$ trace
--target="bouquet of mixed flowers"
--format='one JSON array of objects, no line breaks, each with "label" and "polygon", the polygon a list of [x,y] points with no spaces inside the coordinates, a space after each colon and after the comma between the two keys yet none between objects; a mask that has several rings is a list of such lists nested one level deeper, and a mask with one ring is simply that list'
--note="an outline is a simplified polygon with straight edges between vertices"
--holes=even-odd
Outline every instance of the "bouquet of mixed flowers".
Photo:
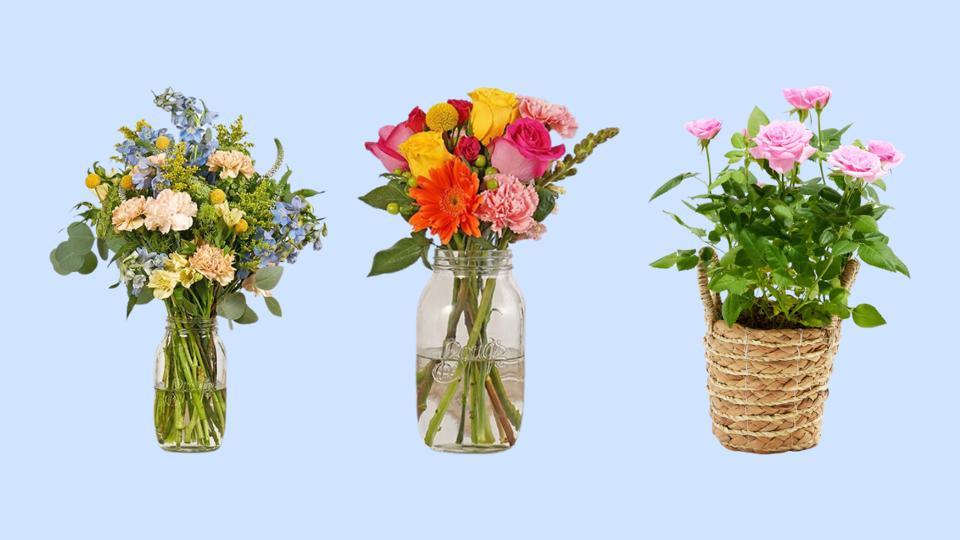
[{"label": "bouquet of mixed flowers", "polygon": [[[240,116],[231,125],[215,124],[216,115],[202,101],[168,89],[155,97],[154,104],[170,114],[175,130],[157,129],[141,119],[133,128],[122,127],[123,141],[116,145],[118,167],[108,170],[95,161],[85,180],[96,197],[96,203],[83,202],[78,205],[80,220],[67,227],[68,238],[49,255],[55,271],[61,274],[92,272],[98,265],[98,257],[116,264],[121,277],[113,287],[123,286],[128,297],[127,312],[154,299],[164,301],[171,325],[176,327],[159,387],[187,389],[187,393],[204,391],[204,383],[212,379],[215,346],[189,321],[212,321],[218,315],[238,324],[256,323],[258,316],[245,300],[244,290],[264,297],[268,311],[280,317],[280,305],[269,291],[277,285],[282,273],[281,263],[293,263],[304,246],[320,247],[327,228],[307,200],[318,191],[290,188],[290,170],[277,177],[284,155],[277,139],[277,160],[267,172],[257,174]],[[208,410],[188,395],[178,397],[175,409],[158,399],[157,426],[160,438],[185,444],[202,439],[219,439],[223,428],[223,402]]]},{"label": "bouquet of mixed flowers", "polygon": [[[469,93],[470,101],[453,99],[433,105],[425,113],[416,106],[402,123],[381,128],[378,140],[365,145],[384,165],[386,183],[361,197],[362,202],[403,218],[414,232],[374,256],[370,276],[401,270],[420,260],[430,269],[429,250],[435,246],[437,266],[452,269],[450,280],[434,278],[422,298],[418,326],[417,410],[423,437],[428,446],[456,451],[486,451],[513,444],[521,420],[517,402],[522,400],[523,306],[511,277],[498,283],[496,268],[509,258],[507,248],[516,241],[541,238],[545,231],[544,220],[555,210],[557,198],[565,191],[558,183],[574,174],[596,147],[618,134],[618,128],[607,128],[588,135],[567,155],[565,145],[552,143],[551,131],[565,138],[574,137],[579,125],[566,107],[492,88],[482,88]],[[499,368],[505,363],[493,360],[496,353],[512,355],[512,366],[522,366],[511,376],[521,384],[506,389]],[[441,442],[435,438],[458,391],[461,396],[453,422],[460,426]],[[441,385],[433,400],[427,403],[435,380]],[[433,298],[448,299],[451,304],[429,305]],[[498,314],[497,324],[490,324],[492,314]],[[469,440],[464,432],[469,417]],[[428,231],[436,237],[436,243],[427,236]]]},{"label": "bouquet of mixed flowers", "polygon": [[[687,122],[686,129],[695,136],[707,159],[707,178],[688,171],[669,180],[652,195],[651,201],[690,178],[699,178],[708,191],[691,197],[685,205],[708,220],[708,228],[687,225],[679,216],[668,214],[707,245],[698,255],[693,249],[673,252],[652,263],[653,267],[684,270],[705,264],[709,278],[709,290],[722,295],[722,318],[731,325],[738,321],[752,328],[781,328],[826,327],[834,317],[844,319],[851,317],[857,325],[871,327],[886,322],[870,304],[848,305],[849,290],[841,286],[841,272],[854,255],[867,264],[910,276],[907,268],[888,245],[890,239],[878,229],[878,221],[890,207],[880,202],[879,192],[886,189],[884,179],[904,158],[891,143],[874,140],[843,145],[840,140],[850,127],[821,129],[821,117],[832,95],[827,87],[818,86],[783,91],[798,120],[769,120],[759,108],[754,108],[744,129],[731,135],[732,149],[725,154],[728,163],[714,175],[710,162],[710,144],[722,127],[715,118]],[[817,175],[803,179],[800,167],[809,162]],[[815,116],[816,132],[803,124]]]}]

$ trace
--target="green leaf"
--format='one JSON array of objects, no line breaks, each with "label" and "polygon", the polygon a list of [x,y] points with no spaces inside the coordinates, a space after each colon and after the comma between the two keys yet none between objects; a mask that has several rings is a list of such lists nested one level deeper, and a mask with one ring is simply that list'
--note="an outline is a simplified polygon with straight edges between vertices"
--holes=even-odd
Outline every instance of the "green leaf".
[{"label": "green leaf", "polygon": [[84,222],[75,222],[68,226],[67,230],[68,236],[68,241],[71,243],[75,243],[78,248],[84,247],[83,251],[89,251],[93,246],[95,238],[90,229]]},{"label": "green leaf", "polygon": [[735,131],[731,137],[731,145],[735,148],[743,149],[747,147],[747,143],[746,139],[741,132]]},{"label": "green leaf", "polygon": [[555,206],[558,193],[545,187],[540,186],[536,188],[539,199],[538,206],[533,215],[533,219],[538,222],[542,222],[553,210]]},{"label": "green leaf", "polygon": [[839,256],[848,254],[854,252],[858,248],[858,244],[852,241],[844,239],[840,239],[833,244],[832,248],[832,252],[835,256]]},{"label": "green leaf", "polygon": [[852,224],[854,229],[855,230],[864,234],[878,232],[878,225],[876,220],[872,216],[866,215],[858,215],[854,217]]},{"label": "green leaf", "polygon": [[651,267],[665,269],[673,267],[677,263],[678,256],[676,252],[673,252],[649,264]]},{"label": "green leaf", "polygon": [[305,189],[300,189],[294,192],[293,191],[293,195],[302,197],[303,198],[307,198],[315,196],[322,193],[322,192],[311,189]]},{"label": "green leaf", "polygon": [[664,213],[672,217],[674,221],[682,226],[698,237],[701,238],[705,237],[707,233],[704,229],[687,225],[680,217],[670,212],[663,211]]},{"label": "green leaf", "polygon": [[74,242],[68,240],[58,245],[51,255],[51,260],[55,260],[54,269],[60,273],[68,273],[80,271],[86,259],[86,254],[90,252],[88,247],[85,249],[82,241]]},{"label": "green leaf", "polygon": [[650,198],[648,202],[653,200],[667,192],[678,186],[686,179],[696,176],[696,173],[690,172],[686,172],[672,178],[659,187]]},{"label": "green leaf", "polygon": [[902,273],[909,277],[909,271],[906,266],[894,253],[887,245],[880,242],[875,241],[860,245],[858,252],[860,257],[865,263],[890,271]]},{"label": "green leaf", "polygon": [[255,312],[247,305],[242,315],[234,321],[238,324],[252,324],[258,321],[260,319]]},{"label": "green leaf", "polygon": [[676,263],[677,270],[680,271],[688,270],[696,267],[699,262],[699,257],[695,254],[687,254],[678,256]]},{"label": "green leaf", "polygon": [[217,314],[229,320],[237,320],[245,314],[247,308],[245,296],[239,292],[235,292],[224,296],[219,302],[217,306]]},{"label": "green leaf", "polygon": [[65,276],[70,274],[73,270],[68,269],[63,266],[57,256],[57,249],[55,249],[50,252],[49,258],[55,272],[61,275]]},{"label": "green leaf", "polygon": [[254,275],[256,287],[263,290],[271,290],[276,287],[280,280],[283,273],[283,268],[279,266],[273,266],[259,269]]},{"label": "green leaf", "polygon": [[378,187],[363,196],[359,197],[360,200],[375,208],[385,210],[390,203],[396,203],[401,206],[409,204],[412,200],[406,192],[395,183],[391,183]]},{"label": "green leaf", "polygon": [[141,289],[138,295],[135,300],[137,305],[144,305],[150,303],[154,298],[153,294],[153,290],[146,286],[141,288]]},{"label": "green leaf", "polygon": [[754,298],[740,295],[729,294],[723,302],[721,311],[724,320],[730,327],[736,322],[743,310],[753,303]]},{"label": "green leaf", "polygon": [[729,274],[724,274],[716,279],[710,281],[709,288],[715,292],[728,291],[735,295],[740,295],[744,293],[753,282],[746,278]]},{"label": "green leaf", "polygon": [[755,106],[748,119],[747,130],[750,137],[755,137],[759,131],[760,127],[769,123],[769,120],[765,114],[760,108]]},{"label": "green leaf", "polygon": [[87,252],[87,254],[85,255],[83,264],[78,271],[81,275],[87,275],[93,272],[97,268],[98,262],[97,256],[91,252]]},{"label": "green leaf", "polygon": [[772,210],[773,214],[776,216],[788,226],[792,225],[793,219],[793,214],[789,207],[785,205],[775,205]]},{"label": "green leaf", "polygon": [[106,261],[109,255],[109,247],[107,241],[101,238],[97,238],[96,242],[97,250],[99,255],[102,260]]},{"label": "green leaf", "polygon": [[270,313],[277,317],[282,317],[282,310],[280,304],[276,298],[272,297],[266,297],[265,295],[264,299],[266,306]]},{"label": "green leaf", "polygon": [[886,321],[875,307],[869,304],[861,304],[852,309],[853,321],[859,326],[867,328],[876,327],[885,324]]},{"label": "green leaf", "polygon": [[422,251],[430,245],[429,240],[423,234],[416,234],[408,238],[401,239],[389,248],[376,253],[368,277],[398,271],[408,267],[420,259]]}]

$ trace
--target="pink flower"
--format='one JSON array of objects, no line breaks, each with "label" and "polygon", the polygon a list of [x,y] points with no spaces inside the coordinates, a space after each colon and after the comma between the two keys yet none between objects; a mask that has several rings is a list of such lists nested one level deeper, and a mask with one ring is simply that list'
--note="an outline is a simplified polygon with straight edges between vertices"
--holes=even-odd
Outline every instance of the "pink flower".
[{"label": "pink flower", "polygon": [[882,167],[881,158],[872,153],[855,146],[843,145],[832,152],[829,156],[827,161],[833,168],[846,176],[863,179],[866,183],[871,183],[885,175],[889,171]]},{"label": "pink flower", "polygon": [[508,228],[516,234],[524,234],[531,230],[537,223],[532,217],[538,206],[539,200],[535,186],[523,182],[511,175],[501,173],[487,176],[486,179],[495,179],[499,184],[496,190],[488,190],[484,192],[484,198],[476,213],[480,220],[491,223],[492,230],[501,236],[504,229]]},{"label": "pink flower", "polygon": [[760,127],[758,134],[753,140],[758,145],[749,149],[752,156],[757,159],[766,159],[773,170],[782,173],[790,171],[794,165],[807,159],[817,151],[808,143],[814,134],[799,121],[773,121],[768,124]]},{"label": "pink flower", "polygon": [[470,136],[464,136],[459,139],[455,149],[455,155],[456,155],[471,163],[475,161],[481,150],[481,144],[477,138]]},{"label": "pink flower", "polygon": [[831,97],[832,93],[828,87],[822,86],[813,86],[805,88],[788,88],[783,90],[783,94],[786,100],[795,108],[801,110],[807,110],[811,108],[822,109],[827,105]]},{"label": "pink flower", "polygon": [[687,131],[702,141],[708,141],[715,137],[722,127],[722,123],[716,119],[706,118],[685,123],[684,126]]},{"label": "pink flower", "polygon": [[889,170],[897,166],[902,162],[904,158],[903,154],[899,151],[890,142],[875,140],[870,140],[867,145],[869,152],[877,156],[880,160],[883,167],[887,170]]},{"label": "pink flower", "polygon": [[537,121],[556,131],[562,138],[570,138],[574,137],[578,128],[578,124],[575,118],[565,106],[554,104],[538,98],[524,96],[520,96],[518,105],[521,118],[529,118]]},{"label": "pink flower", "polygon": [[491,164],[501,172],[514,176],[521,180],[531,180],[544,174],[551,162],[562,157],[565,151],[564,145],[551,146],[550,134],[541,122],[528,118],[520,118],[508,126],[504,135],[493,140],[489,146],[491,153]]},{"label": "pink flower", "polygon": [[189,229],[193,223],[193,218],[197,215],[198,207],[191,199],[190,195],[184,192],[177,192],[166,188],[155,197],[148,199],[144,206],[144,224],[147,230],[158,231],[165,234],[171,231],[183,231]]},{"label": "pink flower", "polygon": [[379,131],[379,140],[375,142],[365,142],[365,148],[378,158],[385,167],[388,172],[392,172],[396,170],[409,170],[408,163],[398,150],[399,145],[407,140],[410,136],[414,134],[414,130],[408,127],[407,122],[403,122],[395,126],[384,126]]}]

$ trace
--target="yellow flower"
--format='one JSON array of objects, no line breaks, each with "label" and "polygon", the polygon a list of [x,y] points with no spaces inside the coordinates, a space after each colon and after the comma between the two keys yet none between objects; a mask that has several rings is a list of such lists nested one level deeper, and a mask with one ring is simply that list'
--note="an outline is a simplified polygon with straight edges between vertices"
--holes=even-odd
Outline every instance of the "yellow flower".
[{"label": "yellow flower", "polygon": [[445,102],[434,104],[426,114],[426,123],[430,130],[435,131],[447,131],[456,127],[459,121],[459,114],[454,106]]},{"label": "yellow flower", "polygon": [[503,134],[507,125],[519,118],[518,101],[515,94],[492,88],[480,88],[468,94],[473,103],[470,118],[473,134],[477,138],[485,145],[495,138]]},{"label": "yellow flower", "polygon": [[414,134],[398,146],[399,151],[407,161],[413,175],[417,177],[421,176],[428,177],[431,170],[438,168],[455,157],[447,151],[441,132],[428,131]]},{"label": "yellow flower", "polygon": [[189,262],[184,256],[178,253],[174,253],[169,255],[165,264],[164,270],[177,273],[180,284],[187,288],[203,278],[201,274],[190,267]]},{"label": "yellow flower", "polygon": [[132,175],[126,174],[120,179],[120,185],[122,189],[129,190],[133,188]]},{"label": "yellow flower", "polygon": [[86,176],[85,181],[86,186],[91,189],[94,189],[101,184],[101,179],[99,175],[95,173],[91,173]]},{"label": "yellow flower", "polygon": [[215,205],[223,203],[226,199],[226,195],[224,191],[218,188],[215,188],[210,193],[210,202]]},{"label": "yellow flower", "polygon": [[151,273],[148,285],[149,288],[153,289],[154,298],[160,300],[168,298],[172,295],[174,290],[180,281],[178,273],[166,270],[155,270]]},{"label": "yellow flower", "polygon": [[237,209],[231,209],[227,201],[219,204],[214,205],[217,211],[228,227],[233,227],[238,224],[241,219],[244,215],[244,211]]},{"label": "yellow flower", "polygon": [[159,150],[164,151],[168,148],[171,142],[169,138],[164,135],[160,135],[154,142],[155,145]]},{"label": "yellow flower", "polygon": [[249,228],[248,222],[244,219],[240,219],[234,227],[235,232],[239,234],[245,233]]}]

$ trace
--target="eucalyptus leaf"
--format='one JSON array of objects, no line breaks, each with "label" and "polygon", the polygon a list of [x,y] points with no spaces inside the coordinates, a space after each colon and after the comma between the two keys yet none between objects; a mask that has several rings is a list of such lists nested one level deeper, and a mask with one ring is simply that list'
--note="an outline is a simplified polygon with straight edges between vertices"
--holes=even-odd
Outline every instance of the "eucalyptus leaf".
[{"label": "eucalyptus leaf", "polygon": [[257,288],[264,290],[271,290],[277,286],[283,274],[283,267],[279,266],[272,266],[259,269],[254,275],[255,284]]},{"label": "eucalyptus leaf", "polygon": [[268,310],[270,313],[277,317],[282,317],[282,310],[280,304],[277,299],[271,296],[265,296],[264,300]]},{"label": "eucalyptus leaf", "polygon": [[239,292],[236,292],[225,295],[218,303],[217,308],[217,314],[229,320],[236,320],[243,316],[247,308],[245,296]]},{"label": "eucalyptus leaf", "polygon": [[252,324],[258,321],[259,319],[258,315],[247,305],[242,315],[238,318],[233,321],[239,324]]}]

